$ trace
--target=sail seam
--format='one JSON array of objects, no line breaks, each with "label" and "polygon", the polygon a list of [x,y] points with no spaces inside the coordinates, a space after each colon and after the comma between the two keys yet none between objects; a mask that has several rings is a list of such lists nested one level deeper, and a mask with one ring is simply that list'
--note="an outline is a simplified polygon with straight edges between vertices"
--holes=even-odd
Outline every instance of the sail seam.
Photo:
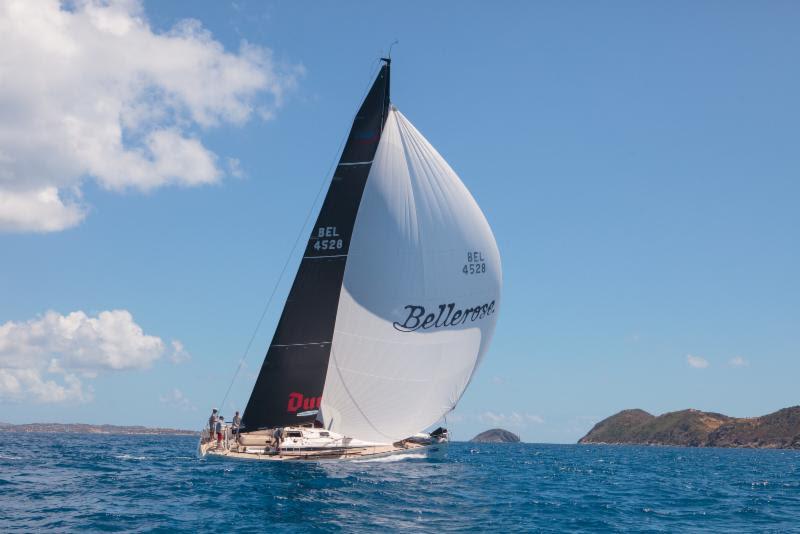
[{"label": "sail seam", "polygon": [[372,160],[368,161],[356,162],[342,162],[337,165],[339,166],[347,166],[362,165],[366,165],[370,164],[374,161]]},{"label": "sail seam", "polygon": [[345,381],[335,353],[331,347],[330,355],[333,360],[335,368],[339,377],[341,383],[350,400],[366,422],[376,433],[391,441],[393,438],[380,431],[362,409],[356,401],[355,398],[348,387]]},{"label": "sail seam", "polygon": [[341,254],[339,255],[335,255],[315,256],[305,256],[302,258],[307,259],[313,259],[330,258],[334,258],[347,257],[347,254]]}]

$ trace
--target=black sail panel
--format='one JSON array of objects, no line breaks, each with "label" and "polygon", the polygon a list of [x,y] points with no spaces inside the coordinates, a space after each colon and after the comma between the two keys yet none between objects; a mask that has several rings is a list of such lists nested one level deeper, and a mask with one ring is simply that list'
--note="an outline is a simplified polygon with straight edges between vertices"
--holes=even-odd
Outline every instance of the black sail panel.
[{"label": "black sail panel", "polygon": [[243,416],[242,424],[247,431],[307,423],[314,421],[320,405],[328,364],[341,288],[350,241],[359,205],[388,111],[389,103],[389,62],[382,68],[357,114],[318,217],[310,235],[303,257],[263,364]]}]

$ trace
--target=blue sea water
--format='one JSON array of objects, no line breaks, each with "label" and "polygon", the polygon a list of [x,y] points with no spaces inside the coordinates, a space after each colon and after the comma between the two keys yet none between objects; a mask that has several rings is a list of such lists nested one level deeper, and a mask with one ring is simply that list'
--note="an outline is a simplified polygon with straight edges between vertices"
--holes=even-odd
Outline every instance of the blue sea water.
[{"label": "blue sea water", "polygon": [[195,458],[196,438],[179,436],[135,436],[31,434],[6,434],[0,442],[0,531],[248,531],[290,532],[323,531],[593,531],[800,531],[800,451],[661,448],[654,447],[452,443],[445,459],[406,458],[394,461],[282,463]]}]

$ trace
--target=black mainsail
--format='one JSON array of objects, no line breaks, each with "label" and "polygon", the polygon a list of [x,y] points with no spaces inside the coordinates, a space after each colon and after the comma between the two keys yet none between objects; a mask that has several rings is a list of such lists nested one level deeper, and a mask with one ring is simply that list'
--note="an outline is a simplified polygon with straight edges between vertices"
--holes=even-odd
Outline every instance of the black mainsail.
[{"label": "black mainsail", "polygon": [[343,277],[354,224],[371,166],[389,110],[389,59],[385,62],[357,114],[315,225],[312,230],[300,265],[269,348],[244,413],[242,423],[248,431],[307,423],[314,420],[319,409],[327,371]]}]

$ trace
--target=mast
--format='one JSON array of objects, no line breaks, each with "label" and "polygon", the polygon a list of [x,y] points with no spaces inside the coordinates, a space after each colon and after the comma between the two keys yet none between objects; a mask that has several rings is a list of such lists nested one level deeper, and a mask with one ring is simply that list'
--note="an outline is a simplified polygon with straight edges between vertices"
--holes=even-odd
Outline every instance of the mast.
[{"label": "mast", "polygon": [[341,288],[353,230],[362,196],[390,107],[389,90],[390,58],[382,58],[384,63],[356,116],[318,217],[309,237],[300,265],[243,416],[242,424],[247,431],[314,422],[319,410],[327,372]]}]

